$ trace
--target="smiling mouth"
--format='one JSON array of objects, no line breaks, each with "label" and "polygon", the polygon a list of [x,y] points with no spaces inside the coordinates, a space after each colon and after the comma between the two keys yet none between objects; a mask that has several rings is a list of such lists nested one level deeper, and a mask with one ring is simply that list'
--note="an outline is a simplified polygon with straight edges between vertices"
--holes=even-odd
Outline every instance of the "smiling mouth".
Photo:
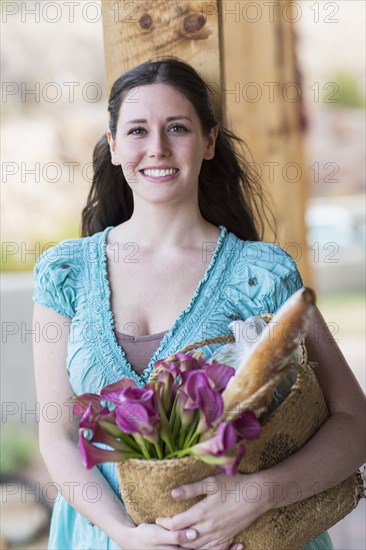
[{"label": "smiling mouth", "polygon": [[149,177],[158,178],[167,177],[165,176],[170,176],[178,172],[178,169],[177,169],[171,168],[173,169],[145,169],[140,171],[145,175]]}]

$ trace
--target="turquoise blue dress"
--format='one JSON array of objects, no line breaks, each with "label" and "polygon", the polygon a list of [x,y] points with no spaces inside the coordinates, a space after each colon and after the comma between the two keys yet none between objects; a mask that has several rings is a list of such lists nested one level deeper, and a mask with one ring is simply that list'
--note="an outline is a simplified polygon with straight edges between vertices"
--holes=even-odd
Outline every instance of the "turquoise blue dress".
[{"label": "turquoise blue dress", "polygon": [[[110,308],[110,290],[107,271],[106,240],[110,227],[90,237],[66,240],[45,251],[38,260],[34,272],[34,301],[51,308],[58,313],[72,319],[67,354],[67,373],[75,394],[89,392],[98,393],[101,388],[125,376],[135,379],[138,386],[143,387],[147,382],[156,360],[166,357],[189,343],[219,335],[230,334],[229,324],[232,320],[245,319],[252,315],[275,312],[287,298],[302,286],[302,280],[294,262],[289,255],[276,245],[260,242],[243,241],[220,225],[220,235],[206,271],[188,305],[165,335],[142,375],[138,375],[132,368],[115,337],[113,314]],[[63,497],[59,496],[54,506],[50,530],[49,550],[116,550],[120,548],[104,532],[77,512]],[[115,465],[111,463],[98,466],[118,497],[118,484]],[[307,546],[306,550],[333,549],[328,533],[324,533]],[[201,348],[208,358],[220,344],[212,344]]]}]

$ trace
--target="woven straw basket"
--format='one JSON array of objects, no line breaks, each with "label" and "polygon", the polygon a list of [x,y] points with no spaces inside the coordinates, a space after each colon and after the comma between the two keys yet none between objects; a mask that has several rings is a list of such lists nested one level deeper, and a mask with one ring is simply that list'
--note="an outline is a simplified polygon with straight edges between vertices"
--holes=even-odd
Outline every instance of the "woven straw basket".
[{"label": "woven straw basket", "polygon": [[[356,472],[344,481],[306,499],[280,508],[271,510],[260,517],[245,530],[235,537],[235,542],[242,542],[246,550],[293,550],[302,548],[313,539],[339,521],[354,509],[363,495],[363,482],[360,472]],[[239,472],[249,474],[268,468],[280,462],[303,446],[330,416],[312,367],[308,364],[305,351],[301,365],[296,365],[297,377],[289,394],[269,418],[264,422],[259,439],[245,442],[247,451],[239,466]],[[218,472],[217,467],[205,463],[193,457],[187,457],[182,459],[158,460],[129,459],[117,464],[121,494],[128,513],[136,523],[154,523],[157,517],[170,517],[189,508],[204,497],[178,502],[171,497],[170,492],[174,487],[201,480]],[[256,403],[263,403],[263,396],[268,395],[268,387],[261,389],[251,397],[250,409]],[[187,351],[209,342],[223,342],[225,337],[219,337],[192,344],[179,351]],[[301,489],[295,483],[288,489],[288,499]],[[239,495],[244,503],[254,496],[244,494]],[[258,499],[261,491],[267,490],[270,498],[269,488],[258,488]],[[226,336],[226,341],[232,338]]]}]

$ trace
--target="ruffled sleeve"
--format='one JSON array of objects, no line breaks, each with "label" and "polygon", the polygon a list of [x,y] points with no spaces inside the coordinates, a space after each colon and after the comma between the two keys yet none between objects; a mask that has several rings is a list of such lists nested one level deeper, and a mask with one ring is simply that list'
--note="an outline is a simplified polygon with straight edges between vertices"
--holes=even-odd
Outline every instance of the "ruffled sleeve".
[{"label": "ruffled sleeve", "polygon": [[298,290],[303,287],[303,282],[295,262],[289,254],[279,247],[270,244],[272,254],[275,258],[275,262],[273,264],[271,269],[272,275],[270,288],[265,293],[262,297],[263,308],[268,310],[268,312],[273,313],[277,311],[290,296]]},{"label": "ruffled sleeve", "polygon": [[271,243],[242,241],[235,237],[231,263],[232,269],[226,272],[222,282],[223,309],[226,316],[232,319],[240,319],[244,320],[250,316],[276,312],[287,299],[303,285],[301,277],[295,262],[288,253],[278,246]]},{"label": "ruffled sleeve", "polygon": [[82,272],[82,256],[80,239],[70,239],[62,242],[46,250],[38,259],[34,269],[34,274],[33,301],[37,302],[52,309],[56,312],[70,318],[74,318],[77,306],[78,294],[83,285],[81,280]]}]

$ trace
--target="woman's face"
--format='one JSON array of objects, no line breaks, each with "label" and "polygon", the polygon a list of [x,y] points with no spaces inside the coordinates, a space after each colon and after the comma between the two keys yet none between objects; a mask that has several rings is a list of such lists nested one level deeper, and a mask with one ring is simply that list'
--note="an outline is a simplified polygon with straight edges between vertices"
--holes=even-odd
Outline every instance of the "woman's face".
[{"label": "woman's face", "polygon": [[203,159],[209,160],[213,157],[218,126],[213,127],[208,136],[203,135],[199,118],[193,106],[186,97],[170,85],[164,84],[152,84],[139,87],[129,92],[121,108],[115,139],[114,141],[109,130],[107,134],[113,162],[120,164],[126,179],[135,194],[150,202],[174,202],[192,199],[197,200],[198,186],[198,179]]}]

